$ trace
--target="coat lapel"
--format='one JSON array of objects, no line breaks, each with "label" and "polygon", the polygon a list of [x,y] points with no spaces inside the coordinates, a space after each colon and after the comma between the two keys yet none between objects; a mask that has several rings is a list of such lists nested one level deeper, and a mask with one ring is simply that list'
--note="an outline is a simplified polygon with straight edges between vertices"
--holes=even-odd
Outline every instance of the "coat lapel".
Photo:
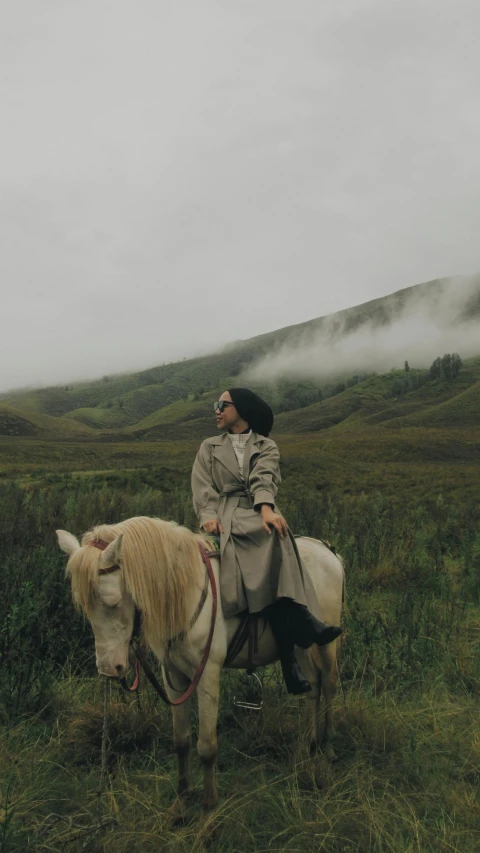
[{"label": "coat lapel", "polygon": [[241,480],[240,476],[238,464],[232,444],[227,433],[226,433],[219,437],[214,446],[213,454],[234,477],[237,480]]}]

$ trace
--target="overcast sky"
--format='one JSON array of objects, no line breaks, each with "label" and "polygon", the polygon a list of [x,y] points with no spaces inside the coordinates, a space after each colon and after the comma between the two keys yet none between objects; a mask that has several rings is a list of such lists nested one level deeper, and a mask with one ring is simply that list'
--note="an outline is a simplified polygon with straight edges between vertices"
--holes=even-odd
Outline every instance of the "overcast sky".
[{"label": "overcast sky", "polygon": [[53,383],[150,366],[341,309],[425,280],[480,270],[479,0],[192,0],[17,0],[0,4],[0,305],[0,390],[20,385]]}]

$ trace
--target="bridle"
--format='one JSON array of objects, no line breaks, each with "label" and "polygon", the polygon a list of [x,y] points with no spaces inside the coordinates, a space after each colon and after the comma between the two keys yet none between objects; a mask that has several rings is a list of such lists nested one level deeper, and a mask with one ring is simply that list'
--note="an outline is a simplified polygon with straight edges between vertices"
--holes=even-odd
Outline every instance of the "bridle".
[{"label": "bridle", "polygon": [[[132,685],[128,686],[125,677],[120,680],[122,687],[131,692],[138,690],[140,670],[140,666],[157,693],[165,703],[171,706],[180,706],[191,697],[198,685],[206,665],[210,653],[216,619],[218,600],[217,586],[211,561],[211,557],[220,557],[218,552],[208,551],[199,541],[198,545],[206,570],[205,583],[200,600],[189,624],[189,630],[194,626],[202,611],[208,595],[208,586],[210,585],[212,592],[212,611],[209,632],[200,663],[197,667],[190,685],[178,699],[170,699],[166,691],[160,684],[147,661],[145,648],[140,642],[140,635],[142,616],[141,612],[137,607],[135,610],[134,621],[130,643],[136,657],[135,678]],[[101,539],[91,540],[88,544],[102,551],[108,547],[108,543]],[[109,574],[121,569],[120,564],[116,564],[98,571],[100,575]],[[184,638],[186,631],[169,641],[168,645],[169,649],[175,642]]]}]

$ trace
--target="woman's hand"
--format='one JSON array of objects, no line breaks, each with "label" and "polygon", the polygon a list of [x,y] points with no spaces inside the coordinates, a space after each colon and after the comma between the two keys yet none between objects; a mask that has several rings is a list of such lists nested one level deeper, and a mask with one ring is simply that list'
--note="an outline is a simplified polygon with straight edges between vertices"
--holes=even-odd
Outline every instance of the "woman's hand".
[{"label": "woman's hand", "polygon": [[279,534],[281,538],[286,538],[288,531],[288,526],[286,521],[281,514],[277,513],[267,504],[263,504],[261,510],[261,515],[264,529],[270,536],[272,532],[271,528],[274,528]]},{"label": "woman's hand", "polygon": [[203,524],[203,528],[204,532],[210,535],[218,535],[223,532],[223,528],[218,519],[210,519]]}]

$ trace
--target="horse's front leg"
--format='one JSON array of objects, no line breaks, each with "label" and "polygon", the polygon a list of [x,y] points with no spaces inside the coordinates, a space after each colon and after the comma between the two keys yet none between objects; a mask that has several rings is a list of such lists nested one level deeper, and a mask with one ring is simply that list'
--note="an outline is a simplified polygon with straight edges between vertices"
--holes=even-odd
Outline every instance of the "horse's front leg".
[{"label": "horse's front leg", "polygon": [[[175,821],[185,818],[185,798],[192,790],[190,763],[191,741],[190,716],[191,698],[184,703],[179,706],[172,707],[173,725],[173,738],[178,760],[178,774],[177,799],[169,810],[170,818]],[[169,667],[170,679],[173,685],[179,688],[174,690],[166,684],[169,699],[177,699],[187,689],[189,681],[187,677],[174,667]]]},{"label": "horse's front leg", "polygon": [[174,743],[178,760],[178,783],[177,792],[180,797],[192,791],[190,764],[191,739],[190,730],[190,712],[191,700],[187,700],[182,706],[172,708],[173,720],[173,731]]},{"label": "horse's front leg", "polygon": [[221,666],[211,660],[207,665],[197,688],[199,713],[199,735],[197,745],[198,753],[204,769],[204,792],[202,805],[205,812],[214,808],[218,801],[215,774],[215,765],[218,751],[217,740],[217,724],[219,704]]}]

